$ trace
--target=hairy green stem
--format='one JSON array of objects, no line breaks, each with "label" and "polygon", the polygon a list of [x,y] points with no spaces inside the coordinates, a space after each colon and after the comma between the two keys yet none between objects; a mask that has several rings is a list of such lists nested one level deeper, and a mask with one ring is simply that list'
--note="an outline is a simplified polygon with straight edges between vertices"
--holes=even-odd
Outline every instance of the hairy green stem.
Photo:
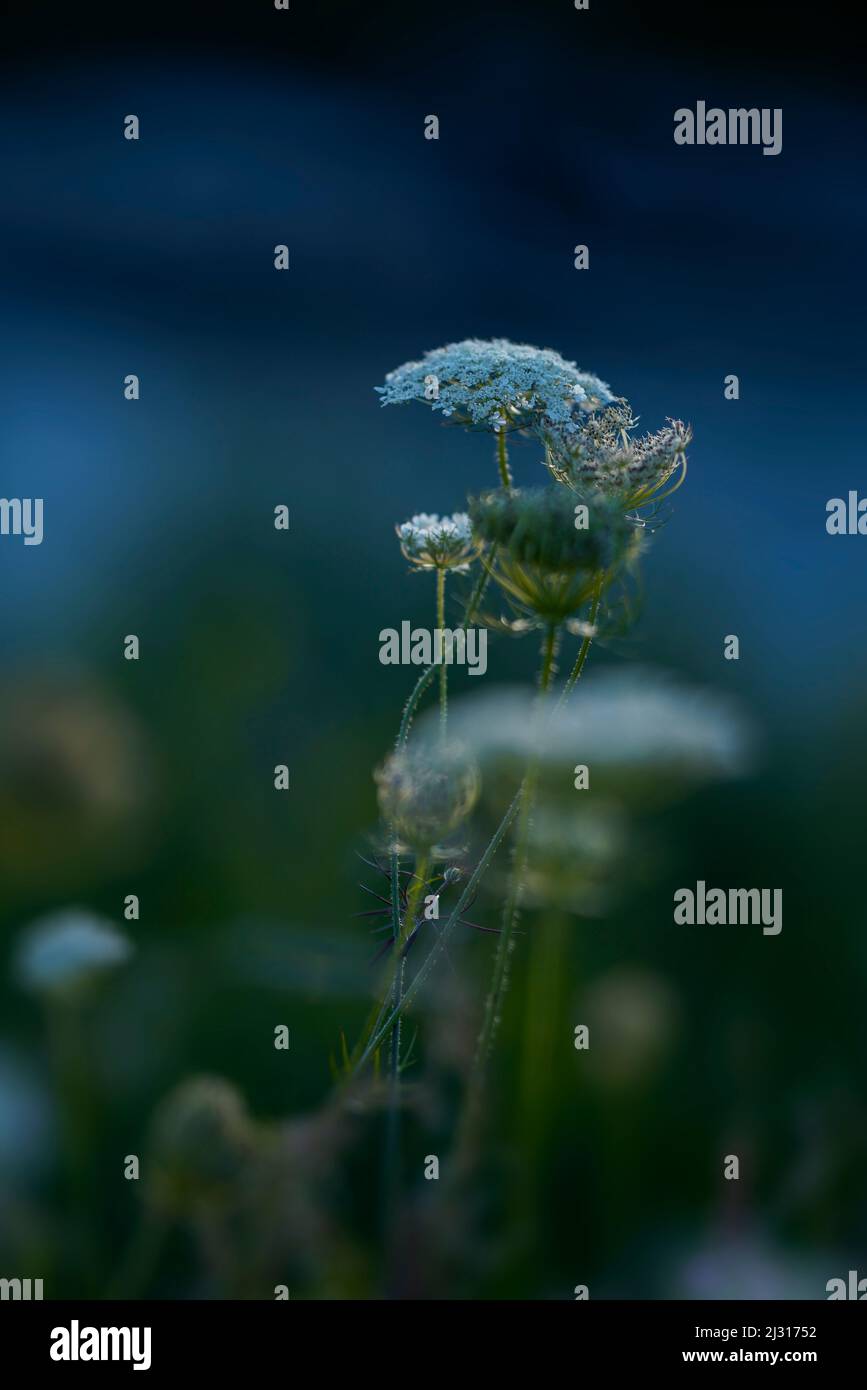
[{"label": "hairy green stem", "polygon": [[[399,951],[401,930],[400,909],[400,855],[398,847],[396,827],[391,826],[392,842],[390,870],[391,874],[391,921],[393,949],[397,955]],[[391,1074],[396,1083],[398,1069],[398,1060],[400,1041],[400,1027],[396,1025],[392,1038]],[[403,971],[398,971],[393,982],[393,997],[395,1002],[399,1002]]]},{"label": "hairy green stem", "polygon": [[510,491],[512,486],[512,477],[508,461],[506,438],[506,428],[501,428],[497,434],[497,459],[499,472],[502,484],[505,490]]},{"label": "hairy green stem", "polygon": [[352,1074],[357,1073],[375,1051],[390,1030],[397,1017],[406,1010],[444,950],[454,925],[466,907],[518,811],[521,795],[520,790],[514,798],[460,895],[456,904],[437,934],[436,940],[408,988],[404,992],[400,1006],[393,1009],[387,1017],[376,1024],[368,1041],[352,1069]]},{"label": "hairy green stem", "polygon": [[405,704],[398,733],[395,744],[396,749],[400,750],[406,743],[413,717],[421,697],[431,682],[436,670],[436,665],[431,665],[423,671]]},{"label": "hairy green stem", "polygon": [[405,979],[405,960],[399,953],[399,946],[395,946],[397,957],[391,997],[396,1017],[391,1034],[389,1053],[389,1090],[385,1129],[385,1140],[382,1158],[382,1220],[386,1235],[390,1231],[401,1182],[401,1092],[400,1075],[401,1015],[399,1011]]},{"label": "hairy green stem", "polygon": [[[591,631],[584,637],[574,665],[561,694],[556,706],[558,710],[568,697],[580,678],[586,661],[593,638],[595,632]],[[588,625],[590,629],[595,629],[600,606],[605,577],[604,572],[600,570],[594,587],[590,610],[588,616]]]},{"label": "hairy green stem", "polygon": [[[441,739],[445,743],[447,727],[448,693],[448,668],[445,658],[444,638],[442,638],[443,644],[441,655],[439,688],[440,708],[440,727]],[[437,625],[442,635],[445,629],[445,592],[446,572],[445,568],[437,568]]]},{"label": "hairy green stem", "polygon": [[427,881],[430,860],[427,852],[418,855],[413,883],[408,895],[401,940],[401,945],[405,945],[407,939],[413,928],[419,900]]},{"label": "hairy green stem", "polygon": [[[454,1152],[453,1175],[457,1179],[470,1165],[480,1114],[480,1103],[484,1071],[498,1024],[503,995],[508,982],[508,960],[514,945],[510,926],[516,922],[520,903],[520,884],[524,866],[517,861],[526,855],[519,847],[529,825],[531,803],[534,796],[537,768],[531,763],[519,793],[519,824],[510,890],[504,909],[503,926],[495,959],[493,982],[486,1003],[482,1028],[465,1099]],[[549,628],[543,648],[539,685],[541,702],[547,695],[554,672],[556,637]],[[552,713],[556,712],[568,697],[582,673],[592,640],[591,634],[584,638],[573,669]],[[588,622],[594,628],[598,615],[605,577],[600,571],[594,590]]]},{"label": "hairy green stem", "polygon": [[[533,754],[522,785],[510,883],[504,907],[491,984],[486,1001],[481,1032],[479,1037],[473,1071],[472,1088],[479,1089],[499,1024],[503,1000],[507,988],[509,963],[514,946],[514,937],[520,913],[520,904],[526,865],[530,820],[538,776],[538,756]],[[545,634],[539,679],[539,696],[535,726],[538,734],[541,712],[554,674],[557,637],[557,627],[551,623]]]},{"label": "hairy green stem", "polygon": [[[432,681],[438,667],[434,663],[422,672],[404,706],[395,746],[398,750],[406,743],[414,716],[421,697]],[[467,602],[461,624],[464,629],[472,624],[490,578],[488,570],[482,566],[475,586]],[[489,565],[496,554],[496,544],[491,549],[487,557]]]},{"label": "hairy green stem", "polygon": [[[395,1005],[393,979],[381,1005],[372,1010],[358,1043],[353,1050],[350,1075],[354,1075],[368,1059],[388,1032],[391,1022],[403,1013],[422,980],[444,947],[446,936],[458,912],[462,912],[474,888],[486,870],[502,839],[520,809],[526,778],[478,864],[455,910],[450,916],[429,956],[409,990],[405,992],[399,1005]],[[406,704],[396,745],[399,749],[406,741],[411,721],[418,702],[433,677],[436,668],[432,665],[422,673]],[[593,637],[588,635],[583,641],[573,669],[555,707],[559,709],[581,676]],[[398,877],[396,871],[397,858],[392,854],[392,898],[393,934],[395,941],[399,933],[399,914],[396,903]],[[604,573],[599,573],[588,619],[591,626],[596,624],[604,582]],[[464,626],[471,620],[474,603],[478,602],[480,587],[478,583],[467,607],[464,618]],[[554,651],[552,647],[550,669],[540,676],[540,689],[544,677],[547,690],[553,671]],[[386,1019],[389,999],[393,1003]]]},{"label": "hairy green stem", "polygon": [[390,1074],[390,1087],[385,1150],[383,1162],[383,1179],[384,1183],[383,1206],[386,1224],[394,1211],[401,1178],[400,1143],[401,1107],[400,1084],[401,1010],[406,970],[404,951],[406,940],[413,929],[420,896],[427,882],[429,859],[425,853],[417,858],[414,878],[408,895],[403,924],[395,943],[395,971],[391,995],[394,1021],[391,1032],[389,1068]]},{"label": "hairy green stem", "polygon": [[480,570],[476,585],[467,603],[462,625],[465,629],[471,625],[475,618],[491,577],[491,567],[496,557],[498,547],[495,541],[491,546],[484,561],[480,566]]},{"label": "hairy green stem", "polygon": [[[351,1075],[359,1068],[362,1049],[367,1047],[366,1039],[376,1036],[381,1038],[383,1034],[382,1025],[391,1001],[391,1018],[399,1017],[402,1012],[401,1004],[395,1002],[396,979],[392,979],[384,998],[379,1005],[373,1007],[350,1057]],[[435,675],[437,665],[431,665],[421,673],[404,706],[395,745],[396,752],[405,746],[419,702]],[[400,934],[399,879],[400,862],[398,853],[396,828],[392,825],[389,831],[392,848],[390,853],[392,937],[396,948]],[[479,577],[466,605],[461,625],[464,629],[472,623],[490,577],[488,571],[482,566]],[[495,544],[489,554],[489,562],[497,551]]]},{"label": "hairy green stem", "polygon": [[[369,1039],[359,1057],[360,1042],[353,1051],[353,1072],[361,1066],[388,1030],[389,1022],[383,1022],[390,999],[392,1004],[390,1019],[395,1021],[392,1038],[390,1071],[396,1076],[395,1049],[399,1050],[399,1021],[406,1004],[406,997],[403,993],[404,965],[397,958],[395,974],[379,1010],[373,1009],[362,1037],[366,1035]],[[404,706],[395,745],[397,751],[405,746],[419,702],[433,679],[437,667],[434,663],[421,673]],[[495,543],[488,553],[486,565],[481,566],[479,576],[466,604],[461,626],[465,629],[473,622],[490,579],[490,566],[498,550]],[[391,914],[392,936],[397,957],[400,934],[399,892],[399,857],[396,847],[396,830],[392,825],[390,832],[393,847],[391,853]],[[498,467],[502,484],[509,491],[511,487],[505,429],[497,435]],[[447,726],[448,672],[443,661],[440,665],[440,710],[441,732],[444,740]],[[477,867],[477,874],[493,855],[499,842],[517,808],[516,798]],[[445,570],[437,571],[437,622],[441,631],[445,626]],[[459,906],[462,911],[465,904],[463,897]],[[454,912],[445,926],[450,925],[454,917]],[[445,929],[440,934],[440,942],[445,934]],[[469,882],[478,881],[475,875]]]}]

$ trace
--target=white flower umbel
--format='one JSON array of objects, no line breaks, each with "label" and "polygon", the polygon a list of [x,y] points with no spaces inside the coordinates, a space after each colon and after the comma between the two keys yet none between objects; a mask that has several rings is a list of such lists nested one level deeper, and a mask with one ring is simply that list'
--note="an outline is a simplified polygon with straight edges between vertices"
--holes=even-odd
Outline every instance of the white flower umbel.
[{"label": "white flower umbel", "polygon": [[472,534],[470,519],[466,512],[441,517],[436,514],[419,513],[396,527],[402,553],[414,568],[422,570],[447,569],[462,572],[467,570],[478,549]]},{"label": "white flower umbel", "polygon": [[418,400],[461,424],[498,432],[536,426],[543,418],[567,431],[574,427],[576,414],[597,409],[615,400],[610,388],[595,375],[583,371],[554,351],[501,339],[487,340],[469,339],[430,351],[420,360],[406,363],[387,374],[384,385],[376,388],[385,406]]},{"label": "white flower umbel", "polygon": [[534,753],[543,763],[562,768],[566,783],[570,766],[582,763],[622,788],[644,786],[670,792],[683,786],[743,774],[749,767],[754,740],[751,726],[736,704],[724,695],[683,685],[663,672],[633,667],[626,670],[605,670],[584,678],[581,699],[561,705],[535,734],[532,719],[533,694],[522,687],[491,688],[452,703],[451,732],[472,749],[481,766],[499,762],[524,762]]},{"label": "white flower umbel", "polygon": [[[464,572],[478,553],[479,545],[473,535],[470,519],[467,513],[456,513],[450,516],[440,517],[436,514],[419,513],[396,528],[403,555],[417,571],[436,571],[436,597],[437,627],[441,633],[445,628],[445,592],[447,571]],[[445,738],[447,718],[447,665],[442,662],[439,675],[441,734]]]}]

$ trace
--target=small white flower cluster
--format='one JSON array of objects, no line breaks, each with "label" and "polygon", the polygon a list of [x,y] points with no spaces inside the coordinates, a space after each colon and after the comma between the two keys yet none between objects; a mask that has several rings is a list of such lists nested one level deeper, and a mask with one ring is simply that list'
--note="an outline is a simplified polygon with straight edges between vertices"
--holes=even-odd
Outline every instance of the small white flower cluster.
[{"label": "small white flower cluster", "polygon": [[459,571],[466,571],[477,549],[472,533],[470,519],[467,513],[456,513],[450,516],[420,513],[396,527],[402,553],[415,568],[424,570],[437,569]]}]

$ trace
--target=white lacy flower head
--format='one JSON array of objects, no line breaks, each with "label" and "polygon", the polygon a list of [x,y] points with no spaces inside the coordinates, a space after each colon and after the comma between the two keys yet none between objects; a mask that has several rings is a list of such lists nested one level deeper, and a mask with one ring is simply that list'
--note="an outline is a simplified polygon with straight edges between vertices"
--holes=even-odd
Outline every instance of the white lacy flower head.
[{"label": "white lacy flower head", "polygon": [[466,571],[478,548],[473,536],[469,515],[465,513],[456,513],[450,516],[420,513],[396,527],[402,552],[406,559],[418,569],[448,569],[458,571]]},{"label": "white lacy flower head", "polygon": [[134,951],[131,943],[110,923],[80,908],[70,908],[40,919],[27,928],[22,937],[14,961],[16,979],[25,988],[33,992],[57,996],[70,995],[89,985],[109,970],[126,962]]},{"label": "white lacy flower head", "polygon": [[609,387],[596,376],[583,371],[551,349],[542,349],[501,339],[487,340],[469,339],[427,352],[421,361],[408,362],[387,374],[384,385],[376,388],[384,406],[420,400],[458,423],[499,432],[503,430],[536,427],[544,420],[568,432],[576,427],[576,416],[608,404],[615,399]]},{"label": "white lacy flower head", "polygon": [[534,713],[534,695],[521,687],[499,687],[454,701],[449,711],[450,731],[472,748],[480,764],[528,760],[535,747],[539,758],[557,772],[558,780],[569,786],[569,768],[582,764],[590,768],[592,784],[622,794],[646,792],[664,798],[706,781],[743,775],[749,767],[754,743],[753,729],[736,704],[727,697],[682,684],[662,672],[639,668],[604,670],[584,677],[568,701],[556,713],[554,704],[540,731]]}]

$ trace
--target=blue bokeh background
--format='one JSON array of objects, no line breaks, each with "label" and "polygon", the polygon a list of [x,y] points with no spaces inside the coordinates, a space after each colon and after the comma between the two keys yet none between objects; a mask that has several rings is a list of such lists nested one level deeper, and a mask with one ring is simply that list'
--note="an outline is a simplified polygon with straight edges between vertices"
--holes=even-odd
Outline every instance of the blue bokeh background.
[{"label": "blue bokeh background", "polygon": [[[430,592],[401,561],[392,527],[416,510],[451,511],[494,480],[492,444],[414,408],[381,411],[373,389],[394,366],[446,341],[495,335],[554,348],[628,396],[649,430],[676,415],[694,426],[689,475],[648,555],[640,626],[598,659],[652,661],[739,697],[763,733],[758,781],[685,813],[674,883],[728,874],[732,882],[784,883],[792,908],[772,962],[762,942],[671,944],[667,884],[583,958],[586,970],[633,958],[676,980],[691,1024],[657,1116],[604,1118],[613,1184],[587,1237],[588,1265],[616,1293],[669,1296],[654,1255],[658,1212],[667,1256],[708,1218],[699,1171],[720,1114],[738,1115],[767,1161],[753,1213],[779,1240],[853,1259],[867,1231],[863,1185],[850,1176],[867,1134],[860,1018],[867,969],[859,862],[863,797],[867,539],[826,535],[826,500],[867,486],[860,432],[867,196],[859,171],[867,114],[847,64],[827,62],[832,8],[818,35],[793,12],[785,29],[740,7],[709,15],[594,2],[587,13],[566,4],[343,10],[330,4],[300,16],[218,7],[193,15],[59,21],[44,32],[16,5],[21,44],[4,63],[0,127],[3,144],[1,495],[44,497],[45,543],[0,539],[0,682],[16,708],[34,688],[99,690],[135,719],[146,752],[127,774],[144,808],[116,841],[97,816],[92,829],[0,740],[4,945],[33,917],[76,900],[114,917],[132,881],[148,902],[142,969],[100,1017],[107,1132],[124,1146],[163,1091],[192,1069],[220,1070],[241,1082],[257,1111],[273,1116],[319,1104],[330,1085],[325,1058],[347,1014],[306,984],[292,1014],[305,1066],[286,1076],[253,1040],[254,1022],[305,973],[268,932],[287,921],[320,941],[347,942],[358,901],[351,852],[376,820],[371,768],[391,741],[406,682],[378,661],[380,629],[429,612]],[[672,112],[696,103],[783,108],[783,151],[675,146]],[[5,980],[6,1047],[38,1069],[43,1052],[38,1020]],[[532,1278],[505,1291],[554,1297],[575,1276],[553,1226]],[[819,1168],[806,1214],[777,1200],[782,1168],[796,1185],[814,1158]],[[492,644],[491,678],[528,676],[527,653]],[[776,1291],[758,1236],[739,1250],[759,1290]],[[542,481],[538,448],[524,440],[512,455],[517,482]],[[696,1120],[677,1165],[669,1123],[686,1112]],[[275,810],[272,771],[289,763],[294,794]],[[124,634],[141,636],[140,664],[121,661]],[[102,1213],[118,1247],[133,1218]],[[558,1170],[588,1170],[563,1140]],[[273,530],[276,504],[290,506],[290,534]],[[124,401],[125,374],[141,376],[141,400]],[[575,244],[590,246],[590,271],[573,269]],[[140,117],[140,141],[122,138],[126,113]],[[728,633],[740,636],[740,661],[722,659]],[[290,271],[274,271],[276,244],[289,245]],[[739,375],[740,400],[723,399],[726,374]],[[439,116],[440,140],[424,140],[424,117]],[[101,1154],[90,1201],[114,1158]]]},{"label": "blue bokeh background", "polygon": [[[213,53],[168,62],[160,52],[101,51],[23,69],[3,100],[11,160],[6,169],[4,434],[6,495],[44,495],[48,543],[26,553],[5,545],[1,560],[21,598],[2,613],[4,643],[44,645],[46,628],[75,651],[103,594],[122,586],[134,608],[153,584],[169,583],[216,534],[240,564],[275,498],[287,500],[295,514],[296,600],[312,616],[318,568],[362,574],[364,585],[387,585],[398,570],[389,526],[412,508],[446,509],[489,476],[478,440],[447,440],[414,412],[379,416],[372,387],[391,366],[445,340],[498,335],[554,346],[627,393],[649,428],[676,413],[696,428],[690,482],[654,561],[645,640],[692,665],[716,669],[722,630],[742,634],[739,682],[758,686],[778,717],[826,714],[836,682],[862,660],[865,606],[847,601],[864,581],[859,542],[825,535],[824,502],[859,484],[858,441],[850,410],[865,369],[860,294],[867,197],[851,169],[865,135],[865,113],[842,91],[793,84],[784,72],[720,71],[596,47],[600,17],[564,11],[548,27],[511,12],[490,33],[471,19],[430,43],[422,24],[406,50],[353,75],[309,72],[291,51],[260,60]],[[783,107],[783,151],[677,147],[671,138],[673,109],[697,100]],[[128,407],[118,385],[129,370],[142,377],[142,401]],[[140,143],[123,141],[120,117],[135,110],[143,124]],[[278,276],[271,263],[276,242],[290,245],[291,271]],[[721,382],[730,371],[741,378],[741,401],[725,402]],[[572,246],[590,246],[590,273],[573,270]],[[440,142],[421,138],[427,112],[440,116]],[[520,468],[525,481],[539,474],[532,450]]]}]

